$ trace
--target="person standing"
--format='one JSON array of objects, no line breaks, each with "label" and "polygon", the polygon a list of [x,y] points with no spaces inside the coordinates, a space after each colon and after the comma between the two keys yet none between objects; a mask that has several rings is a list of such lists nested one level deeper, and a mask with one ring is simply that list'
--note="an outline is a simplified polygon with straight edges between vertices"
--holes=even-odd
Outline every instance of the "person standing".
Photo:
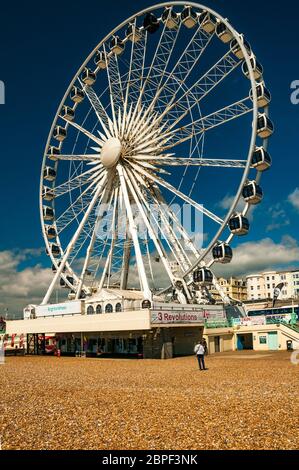
[{"label": "person standing", "polygon": [[205,349],[202,341],[196,345],[194,350],[197,356],[199,367],[200,370],[207,370],[205,366],[205,362],[204,358],[205,354]]}]

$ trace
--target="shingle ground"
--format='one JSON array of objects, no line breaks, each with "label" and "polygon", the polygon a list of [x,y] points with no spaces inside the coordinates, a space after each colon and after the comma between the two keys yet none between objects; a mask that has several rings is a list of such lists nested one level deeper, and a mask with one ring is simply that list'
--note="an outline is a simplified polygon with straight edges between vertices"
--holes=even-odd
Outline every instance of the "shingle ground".
[{"label": "shingle ground", "polygon": [[103,449],[151,449],[155,450],[206,449],[299,449],[299,367],[291,364],[290,353],[282,352],[265,354],[249,352],[214,355],[207,358],[208,372],[199,372],[195,357],[182,358],[166,361],[146,360],[94,359],[41,357],[7,357],[5,365],[0,365],[0,433],[2,449]]}]

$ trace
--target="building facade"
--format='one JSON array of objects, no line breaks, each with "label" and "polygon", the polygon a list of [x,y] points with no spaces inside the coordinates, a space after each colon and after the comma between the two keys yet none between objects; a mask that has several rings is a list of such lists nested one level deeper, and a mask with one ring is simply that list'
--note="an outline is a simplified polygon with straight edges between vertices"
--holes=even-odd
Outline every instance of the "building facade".
[{"label": "building facade", "polygon": [[[243,301],[242,302],[247,300],[247,284],[246,279],[241,279],[233,277],[228,278],[230,279],[220,278],[218,279],[218,283],[225,294],[226,294],[231,298],[236,300]],[[215,299],[220,300],[220,296],[217,290],[213,287],[210,291]]]},{"label": "building facade", "polygon": [[284,283],[279,299],[283,300],[290,299],[299,299],[299,271],[270,271],[263,273],[247,276],[247,300],[255,300],[272,299],[274,294],[274,290],[277,285],[281,283]]}]

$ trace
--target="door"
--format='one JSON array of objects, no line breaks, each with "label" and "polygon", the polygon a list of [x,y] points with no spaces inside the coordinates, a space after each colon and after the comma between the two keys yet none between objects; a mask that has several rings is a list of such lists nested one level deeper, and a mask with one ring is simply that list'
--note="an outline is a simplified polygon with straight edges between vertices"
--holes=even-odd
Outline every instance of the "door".
[{"label": "door", "polygon": [[240,351],[244,349],[244,337],[239,335],[237,335],[237,349]]},{"label": "door", "polygon": [[219,353],[220,351],[220,338],[221,337],[217,336],[214,338],[215,344],[215,353]]},{"label": "door", "polygon": [[278,333],[276,332],[271,332],[269,333],[268,334],[268,342],[269,350],[278,350]]}]

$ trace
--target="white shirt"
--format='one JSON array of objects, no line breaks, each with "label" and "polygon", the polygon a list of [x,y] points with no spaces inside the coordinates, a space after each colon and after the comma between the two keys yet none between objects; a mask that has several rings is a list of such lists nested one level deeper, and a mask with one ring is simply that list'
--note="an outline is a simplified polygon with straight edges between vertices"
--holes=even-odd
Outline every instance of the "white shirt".
[{"label": "white shirt", "polygon": [[200,344],[197,350],[197,353],[195,354],[200,355],[204,355],[205,351],[204,347],[201,345]]}]

